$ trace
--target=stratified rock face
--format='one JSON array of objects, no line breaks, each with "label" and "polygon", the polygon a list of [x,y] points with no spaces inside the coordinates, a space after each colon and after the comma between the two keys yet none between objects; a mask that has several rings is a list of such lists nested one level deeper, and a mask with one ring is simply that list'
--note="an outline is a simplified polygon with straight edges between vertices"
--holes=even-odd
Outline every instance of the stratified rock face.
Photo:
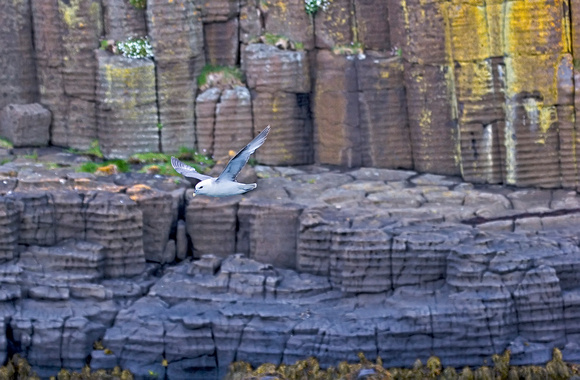
[{"label": "stratified rock face", "polygon": [[99,49],[96,53],[98,65],[97,89],[98,119],[98,129],[99,145],[105,157],[110,158],[127,158],[134,153],[155,152],[159,150],[159,132],[157,114],[155,68],[153,61],[146,59],[135,59],[116,56]]},{"label": "stratified rock face", "polygon": [[0,135],[10,140],[14,147],[33,146],[48,146],[51,117],[51,113],[41,105],[37,103],[23,105],[11,104],[0,110]]},{"label": "stratified rock face", "polygon": [[213,156],[213,148],[215,139],[214,135],[215,131],[216,113],[216,105],[220,98],[222,90],[218,88],[213,87],[199,94],[196,99],[195,109],[196,125],[196,133],[197,147],[199,151],[209,156]]},{"label": "stratified rock face", "polygon": [[51,142],[56,145],[85,149],[89,148],[92,141],[97,138],[95,98],[96,63],[93,50],[99,47],[99,39],[102,33],[101,1],[92,0],[88,1],[75,0],[67,1],[51,0],[44,2],[33,2],[32,8],[38,79],[40,87],[40,102],[49,108],[53,115],[51,134]]},{"label": "stratified rock face", "polygon": [[10,103],[31,103],[38,100],[38,90],[37,86],[33,44],[31,13],[30,3],[25,1],[5,1],[0,6],[0,44],[2,48],[2,54],[0,58],[0,110]]},{"label": "stratified rock face", "polygon": [[20,254],[18,264],[24,272],[24,285],[33,286],[42,286],[47,285],[62,286],[82,282],[95,282],[103,278],[105,257],[102,246],[98,244],[72,240],[68,240],[56,246],[48,247],[30,246]]},{"label": "stratified rock face", "polygon": [[143,214],[138,205],[126,195],[101,192],[98,192],[85,197],[86,229],[86,240],[103,245],[105,257],[105,277],[134,276],[143,273],[145,266],[145,257],[143,247]]},{"label": "stratified rock face", "polygon": [[298,204],[266,201],[253,198],[241,202],[238,210],[239,224],[239,230],[236,251],[248,254],[251,258],[261,262],[265,262],[281,268],[296,269],[296,255],[297,229],[301,212],[303,207]]},{"label": "stratified rock face", "polygon": [[354,8],[351,0],[339,0],[329,3],[325,11],[317,11],[315,17],[315,33],[316,47],[322,49],[331,49],[336,46],[346,46],[350,44],[355,40],[353,35],[354,27]]},{"label": "stratified rock face", "polygon": [[431,172],[440,174],[455,175],[459,174],[458,162],[455,158],[457,150],[456,142],[457,138],[456,122],[452,117],[453,112],[450,93],[450,68],[445,65],[427,65],[418,63],[405,65],[405,78],[409,124],[414,165],[415,170],[423,172]]},{"label": "stratified rock face", "polygon": [[181,147],[193,148],[195,143],[194,116],[194,102],[197,89],[197,77],[205,64],[205,59],[203,46],[203,26],[200,15],[191,1],[181,0],[170,2],[162,0],[152,0],[147,3],[147,27],[155,55],[157,82],[157,96],[161,126],[161,147],[164,152],[175,152]]},{"label": "stratified rock face", "polygon": [[244,50],[242,58],[242,66],[246,73],[248,86],[252,92],[254,125],[255,133],[259,132],[267,125],[272,125],[272,129],[268,137],[268,143],[261,147],[256,153],[257,160],[262,163],[272,165],[294,165],[312,163],[312,128],[309,116],[310,106],[309,94],[311,87],[308,57],[305,51],[295,51],[281,50],[273,46],[262,44],[250,44]]},{"label": "stratified rock face", "polygon": [[199,257],[203,254],[214,254],[223,257],[232,254],[236,252],[236,234],[238,205],[240,201],[240,197],[236,196],[227,198],[195,197],[188,205],[186,209],[186,215],[187,231],[193,245],[194,257]]},{"label": "stratified rock face", "polygon": [[353,0],[356,20],[356,25],[358,33],[358,38],[365,48],[371,50],[389,50],[391,47],[391,42],[388,18],[388,2],[377,2],[373,0]]},{"label": "stratified rock face", "polygon": [[[164,264],[173,261],[175,257],[175,253],[173,251],[173,257],[165,257],[166,246],[168,242],[173,222],[177,217],[174,213],[172,205],[173,201],[172,197],[169,193],[156,190],[144,185],[137,185],[127,189],[127,195],[135,202],[142,213],[143,217],[143,249],[146,261],[156,262]],[[170,255],[170,252],[166,252]]]},{"label": "stratified rock face", "polygon": [[16,253],[16,249],[19,237],[19,232],[20,222],[19,224],[20,215],[19,208],[15,201],[9,198],[3,197],[0,200],[0,262],[4,262],[13,259]]},{"label": "stratified rock face", "polygon": [[138,9],[133,6],[126,0],[103,0],[104,31],[107,38],[115,40],[123,40],[130,36],[143,37],[147,35],[146,22],[146,13],[144,9]]},{"label": "stratified rock face", "polygon": [[238,62],[239,42],[239,21],[237,17],[224,22],[215,22],[204,24],[204,33],[206,53],[206,62],[213,65],[235,66]]},{"label": "stratified rock face", "polygon": [[196,115],[197,121],[196,132],[198,149],[205,154],[220,159],[229,155],[230,151],[239,152],[253,137],[252,106],[250,91],[245,87],[237,86],[232,89],[226,89],[210,88],[199,95],[196,100]]},{"label": "stratified rock face", "polygon": [[318,69],[315,88],[314,113],[316,128],[316,137],[315,135],[317,161],[328,164],[340,165],[350,167],[357,167],[361,165],[361,142],[358,87],[356,66],[354,60],[341,55],[335,55],[327,50],[319,50],[316,55]]},{"label": "stratified rock face", "polygon": [[[304,0],[290,0],[283,2],[272,0],[255,2],[260,14],[266,16],[264,22],[264,32],[282,36],[288,38],[292,41],[298,42],[303,44],[306,50],[310,50],[314,48],[314,35],[313,20],[304,10]],[[252,6],[253,0],[247,1],[248,6]],[[252,9],[247,12],[255,11]]]},{"label": "stratified rock face", "polygon": [[413,167],[411,146],[406,109],[406,98],[403,73],[404,72],[402,60],[398,57],[393,59],[390,54],[368,52],[365,59],[356,61],[359,96],[359,107],[361,142],[361,165],[367,167],[404,168],[409,169]]}]

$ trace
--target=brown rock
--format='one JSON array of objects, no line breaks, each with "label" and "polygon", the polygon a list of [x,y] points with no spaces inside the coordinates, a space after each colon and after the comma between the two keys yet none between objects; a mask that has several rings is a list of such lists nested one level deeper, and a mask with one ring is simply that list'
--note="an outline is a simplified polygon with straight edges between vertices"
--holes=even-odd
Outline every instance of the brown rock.
[{"label": "brown rock", "polygon": [[255,134],[259,133],[266,125],[271,125],[272,129],[269,134],[267,141],[256,153],[256,159],[261,163],[268,165],[298,165],[312,163],[312,126],[309,117],[310,102],[308,94],[297,94],[285,92],[256,92],[252,102]]},{"label": "brown rock", "polygon": [[388,2],[378,2],[371,0],[354,0],[354,6],[356,18],[356,24],[358,35],[358,39],[363,45],[365,49],[374,50],[389,50],[391,46],[388,18]]},{"label": "brown rock", "polygon": [[[141,211],[143,216],[143,249],[146,260],[165,264],[168,258],[164,253],[168,244],[169,237],[174,219],[171,194],[153,189],[145,185],[136,185],[127,189],[126,193],[137,205]],[[175,249],[173,249],[173,257],[172,262],[175,257]]]},{"label": "brown rock", "polygon": [[23,105],[11,104],[0,111],[0,134],[10,140],[15,147],[32,146],[44,146],[48,145],[49,139],[49,131],[51,120],[51,113],[41,105],[37,103]]},{"label": "brown rock", "polygon": [[412,168],[412,154],[406,108],[406,100],[403,76],[403,66],[401,58],[390,58],[389,54],[367,53],[366,59],[356,61],[357,74],[359,93],[359,104],[361,136],[361,165],[371,167],[398,168]]},{"label": "brown rock", "polygon": [[157,115],[155,69],[153,61],[146,59],[135,59],[112,55],[106,51],[98,50],[96,56],[98,63],[98,84],[97,88],[99,145],[105,157],[110,158],[127,158],[134,153],[155,152],[159,150],[159,129],[157,125]]},{"label": "brown rock", "polygon": [[205,23],[224,22],[235,18],[239,12],[239,0],[216,0],[212,1],[194,0],[201,13],[202,21]]},{"label": "brown rock", "polygon": [[314,18],[316,47],[323,49],[331,49],[336,46],[341,45],[341,46],[348,45],[354,41],[353,29],[355,28],[355,7],[350,0],[335,0],[330,2],[326,10],[318,10]]},{"label": "brown rock", "polygon": [[453,119],[452,104],[450,98],[451,84],[449,80],[449,67],[445,65],[441,66],[432,66],[415,64],[405,66],[405,81],[407,92],[407,104],[414,165],[416,171],[450,175],[459,175],[459,167],[456,159],[457,151],[456,141],[457,137],[457,121]]},{"label": "brown rock", "polygon": [[314,32],[313,23],[311,17],[305,12],[303,0],[290,0],[282,2],[274,0],[259,1],[259,8],[265,20],[264,27],[264,31],[276,35],[280,35],[290,39],[291,41],[303,43],[305,49],[310,50],[314,48]]},{"label": "brown rock", "polygon": [[221,96],[215,110],[216,119],[215,123],[213,153],[214,157],[220,157],[229,155],[231,150],[236,153],[244,147],[254,137],[252,132],[253,126],[251,95],[247,87],[237,86],[232,89],[227,89],[222,91]]},{"label": "brown rock", "polygon": [[265,44],[251,44],[244,48],[242,59],[242,67],[247,77],[247,83],[249,88],[260,92],[284,91],[292,93],[308,93],[311,89],[310,75],[308,57],[305,51],[294,51],[277,49],[277,47]]},{"label": "brown rock", "polygon": [[195,109],[196,123],[196,129],[197,147],[199,151],[210,156],[214,155],[213,151],[216,114],[216,106],[221,96],[221,89],[213,87],[199,94],[196,99]]},{"label": "brown rock", "polygon": [[505,183],[520,186],[536,186],[552,188],[561,186],[559,156],[558,149],[559,139],[557,125],[557,111],[555,106],[544,105],[542,101],[532,96],[523,95],[517,99],[507,101],[506,111],[507,115],[504,133],[500,135],[500,146],[502,150],[502,157],[506,157],[504,163],[506,170]]},{"label": "brown rock", "polygon": [[[235,66],[238,61],[239,40],[238,36],[239,30],[239,23],[238,18],[233,18],[224,22],[213,22],[204,24],[204,32],[206,55],[206,63],[214,65]],[[210,1],[208,4],[214,3]]]},{"label": "brown rock", "polygon": [[334,55],[329,50],[319,50],[317,54],[317,65],[318,69],[315,88],[315,95],[313,112],[316,126],[316,134],[315,138],[317,161],[321,163],[354,167],[361,166],[361,140],[357,75],[355,62],[345,56]]},{"label": "brown rock", "polygon": [[31,10],[29,2],[6,1],[0,4],[0,43],[2,47],[2,54],[0,58],[0,109],[4,108],[8,103],[31,103],[38,100],[38,90],[35,70]]},{"label": "brown rock", "polygon": [[147,35],[146,22],[146,15],[144,9],[137,9],[128,2],[124,0],[103,0],[103,12],[105,35],[108,39],[119,40],[123,40],[128,37],[132,36],[143,37]]},{"label": "brown rock", "polygon": [[205,154],[218,158],[229,156],[232,151],[236,153],[246,145],[253,137],[253,125],[250,93],[246,87],[237,86],[232,89],[221,90],[217,88],[212,88],[202,93],[197,97],[196,106],[198,148]]},{"label": "brown rock", "polygon": [[88,149],[92,141],[97,138],[96,123],[95,92],[96,64],[93,51],[99,46],[99,38],[102,34],[101,27],[101,3],[95,0],[79,2],[64,2],[52,1],[32,4],[32,10],[35,34],[34,34],[36,50],[38,79],[40,88],[40,101],[49,108],[53,115],[51,138],[52,144],[80,149]]},{"label": "brown rock", "polygon": [[[194,102],[197,89],[197,77],[205,64],[205,55],[203,49],[203,27],[200,14],[191,2],[183,0],[169,2],[162,0],[148,1],[147,12],[148,30],[155,53],[157,81],[158,86],[157,91],[161,128],[161,147],[164,152],[175,152],[182,146],[193,148],[195,141],[194,118]],[[182,20],[178,24],[174,20]]]},{"label": "brown rock", "polygon": [[236,251],[248,254],[252,259],[278,267],[291,269],[296,268],[296,243],[298,234],[299,218],[303,207],[297,204],[272,201],[265,201],[254,197],[241,202],[239,206],[239,228]]}]

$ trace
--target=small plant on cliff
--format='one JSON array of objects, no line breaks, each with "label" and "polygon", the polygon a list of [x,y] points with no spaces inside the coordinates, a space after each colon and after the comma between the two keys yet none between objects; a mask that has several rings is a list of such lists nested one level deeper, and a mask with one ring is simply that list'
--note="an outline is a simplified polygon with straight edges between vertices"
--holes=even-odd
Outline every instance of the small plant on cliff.
[{"label": "small plant on cliff", "polygon": [[295,42],[284,36],[270,33],[266,33],[261,36],[257,38],[257,41],[269,45],[275,46],[280,49],[285,50],[304,50],[304,44],[300,42]]},{"label": "small plant on cliff", "polygon": [[129,0],[129,2],[134,8],[139,9],[141,10],[146,8],[146,0]]},{"label": "small plant on cliff", "polygon": [[339,55],[363,55],[364,53],[363,45],[359,42],[352,42],[348,45],[337,45],[332,48],[333,53]]},{"label": "small plant on cliff", "polygon": [[240,69],[236,67],[206,65],[202,70],[197,80],[200,91],[204,91],[212,87],[225,88],[231,88],[236,86],[243,85],[242,78],[242,73]]},{"label": "small plant on cliff", "polygon": [[328,0],[304,0],[305,4],[305,8],[306,12],[310,15],[314,15],[319,9],[326,10],[331,2]]},{"label": "small plant on cliff", "polygon": [[151,58],[154,56],[152,47],[149,41],[148,37],[130,37],[125,41],[117,43],[117,48],[121,53],[124,57],[131,58]]}]

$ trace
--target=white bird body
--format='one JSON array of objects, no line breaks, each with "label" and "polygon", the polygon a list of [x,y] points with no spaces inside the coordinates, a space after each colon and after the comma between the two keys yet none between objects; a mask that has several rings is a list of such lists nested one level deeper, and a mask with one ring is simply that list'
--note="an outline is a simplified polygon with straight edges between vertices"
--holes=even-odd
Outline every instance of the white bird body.
[{"label": "white bird body", "polygon": [[187,177],[191,177],[201,180],[195,187],[195,194],[217,197],[223,197],[242,194],[252,190],[258,186],[255,183],[249,184],[240,183],[236,181],[236,177],[245,165],[250,157],[265,141],[270,130],[270,126],[268,126],[229,161],[225,168],[219,176],[215,178],[199,173],[192,167],[183,163],[174,157],[171,157],[171,162],[174,169],[179,173]]},{"label": "white bird body", "polygon": [[242,194],[252,190],[258,186],[255,183],[249,184],[240,183],[236,181],[221,181],[216,183],[217,178],[211,178],[202,181],[197,184],[195,188],[195,193],[199,195],[206,195],[216,197],[224,197],[234,195]]}]

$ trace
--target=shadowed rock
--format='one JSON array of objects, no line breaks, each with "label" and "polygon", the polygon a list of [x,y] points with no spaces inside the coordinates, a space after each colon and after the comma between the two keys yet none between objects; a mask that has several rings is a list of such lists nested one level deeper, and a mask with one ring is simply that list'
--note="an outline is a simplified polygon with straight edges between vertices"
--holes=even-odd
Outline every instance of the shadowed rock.
[{"label": "shadowed rock", "polygon": [[51,121],[51,112],[37,103],[24,105],[10,104],[0,111],[0,135],[11,141],[14,147],[31,146],[44,146],[48,145],[49,139],[49,129]]}]

